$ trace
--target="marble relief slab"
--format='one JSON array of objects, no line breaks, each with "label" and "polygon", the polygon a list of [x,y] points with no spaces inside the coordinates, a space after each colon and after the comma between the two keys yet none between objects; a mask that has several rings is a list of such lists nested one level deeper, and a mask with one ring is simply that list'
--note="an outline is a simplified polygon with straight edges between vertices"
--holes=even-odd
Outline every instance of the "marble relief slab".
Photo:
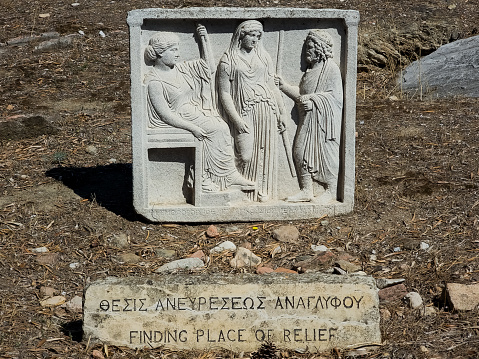
[{"label": "marble relief slab", "polygon": [[130,36],[134,206],[137,212],[150,220],[158,222],[215,222],[302,219],[352,212],[354,202],[355,108],[357,28],[359,15],[356,11],[278,8],[189,8],[180,10],[164,9],[147,9],[130,11],[128,18]]}]

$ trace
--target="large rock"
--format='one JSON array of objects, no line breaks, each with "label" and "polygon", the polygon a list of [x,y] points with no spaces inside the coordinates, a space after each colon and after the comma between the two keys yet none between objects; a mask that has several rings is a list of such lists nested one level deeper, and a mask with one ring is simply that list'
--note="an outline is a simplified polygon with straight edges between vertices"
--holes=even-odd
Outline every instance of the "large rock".
[{"label": "large rock", "polygon": [[443,46],[433,53],[414,62],[405,69],[402,79],[399,79],[402,89],[411,94],[421,94],[436,97],[458,96],[475,97],[479,97],[479,36],[456,41]]},{"label": "large rock", "polygon": [[448,303],[454,310],[460,311],[464,311],[473,310],[479,307],[479,284],[468,285],[455,283],[448,283],[443,294],[445,296]]}]

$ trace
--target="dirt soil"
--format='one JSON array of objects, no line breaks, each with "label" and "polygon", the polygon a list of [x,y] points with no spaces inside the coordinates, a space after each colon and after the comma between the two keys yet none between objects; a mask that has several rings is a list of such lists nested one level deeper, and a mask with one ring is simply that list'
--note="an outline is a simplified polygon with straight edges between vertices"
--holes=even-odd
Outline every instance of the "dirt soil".
[{"label": "dirt soil", "polygon": [[[474,0],[399,1],[395,0],[253,1],[214,1],[142,0],[122,1],[92,0],[79,2],[59,0],[2,1],[0,13],[0,111],[0,206],[0,358],[101,358],[239,358],[242,354],[225,351],[193,352],[173,352],[163,349],[136,351],[125,348],[95,345],[81,339],[81,312],[61,307],[48,308],[39,304],[47,286],[68,300],[81,295],[88,282],[110,276],[145,276],[173,258],[163,258],[159,249],[175,250],[175,258],[183,258],[201,248],[206,252],[219,242],[228,239],[239,245],[247,241],[268,266],[294,268],[297,262],[312,254],[310,244],[324,244],[336,254],[346,252],[365,272],[377,278],[404,278],[407,290],[419,292],[427,306],[436,308],[436,314],[427,316],[409,308],[400,300],[382,303],[382,345],[362,351],[335,350],[320,354],[279,351],[278,356],[289,358],[479,358],[479,311],[453,312],[439,297],[446,283],[479,283],[479,99],[423,100],[405,97],[395,85],[394,78],[403,65],[447,42],[477,34],[479,8]],[[151,224],[136,215],[132,207],[131,144],[127,11],[138,8],[157,7],[179,8],[191,6],[282,6],[354,9],[360,10],[360,72],[358,76],[356,195],[355,213],[338,217],[292,222],[302,233],[298,244],[282,244],[282,253],[271,257],[272,230],[285,223],[271,222],[216,224],[221,237],[208,239],[204,233],[210,224],[193,225]],[[77,34],[51,50],[35,50],[42,39],[36,37],[55,30],[62,36]],[[228,255],[213,257],[205,272],[238,273],[228,265]],[[32,249],[46,246],[48,254],[33,253]],[[121,247],[116,239],[127,237],[128,243]],[[124,254],[136,254],[140,261],[135,261]],[[428,250],[419,249],[422,241],[430,246]]]}]

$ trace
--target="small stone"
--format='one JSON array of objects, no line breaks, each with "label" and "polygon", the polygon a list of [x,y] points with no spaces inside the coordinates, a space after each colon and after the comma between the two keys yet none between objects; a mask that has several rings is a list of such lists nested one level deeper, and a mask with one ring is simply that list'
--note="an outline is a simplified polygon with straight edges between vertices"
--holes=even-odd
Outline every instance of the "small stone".
[{"label": "small stone", "polygon": [[377,255],[373,254],[371,254],[369,259],[370,259],[371,262],[373,262],[377,260]]},{"label": "small stone", "polygon": [[423,305],[423,301],[419,293],[415,292],[409,292],[404,298],[408,303],[410,307],[410,308],[415,309],[419,308]]},{"label": "small stone", "polygon": [[82,36],[86,35],[85,34],[85,32],[81,30],[79,30],[78,33]]},{"label": "small stone", "polygon": [[275,239],[281,242],[293,243],[297,243],[300,235],[299,230],[294,226],[281,226],[273,230],[272,234]]},{"label": "small stone", "polygon": [[72,3],[71,5],[72,7],[76,7],[80,5],[80,3]]},{"label": "small stone", "polygon": [[395,252],[400,252],[401,250],[401,248],[400,247],[396,247],[392,250]]},{"label": "small stone", "polygon": [[259,267],[256,269],[256,273],[259,274],[266,274],[274,272],[275,271],[272,268],[268,267],[261,266],[263,267]]},{"label": "small stone", "polygon": [[36,260],[38,264],[44,265],[48,265],[52,266],[58,262],[60,256],[59,253],[45,253],[37,255]]},{"label": "small stone", "polygon": [[383,309],[379,309],[381,319],[384,321],[391,319],[391,314],[389,310],[385,308],[381,308]]},{"label": "small stone", "polygon": [[279,267],[274,270],[274,273],[284,273],[297,274],[299,273],[293,270],[281,267]]},{"label": "small stone", "polygon": [[95,146],[91,145],[90,145],[85,148],[85,150],[86,152],[92,155],[96,155],[98,154],[98,150]]},{"label": "small stone", "polygon": [[337,254],[337,260],[349,261],[350,262],[355,261],[357,258],[353,256],[348,253],[343,251]]},{"label": "small stone", "polygon": [[367,276],[368,274],[366,272],[362,271],[356,271],[358,272],[354,272],[353,274],[363,276]]},{"label": "small stone", "polygon": [[165,272],[171,272],[177,270],[183,269],[187,269],[192,270],[202,268],[205,266],[204,261],[198,258],[184,258],[167,263],[156,270],[156,272],[160,273]]},{"label": "small stone", "polygon": [[427,250],[431,247],[430,246],[429,244],[425,242],[421,242],[420,245],[420,249],[423,250]]},{"label": "small stone", "polygon": [[420,347],[420,351],[423,353],[428,353],[429,351],[430,350],[426,347],[422,345]]},{"label": "small stone", "polygon": [[95,359],[105,359],[105,358],[102,353],[101,351],[97,350],[93,350],[92,353],[92,357]]},{"label": "small stone", "polygon": [[405,297],[408,293],[404,284],[400,284],[382,289],[380,289],[378,293],[380,301],[393,301],[401,299]]},{"label": "small stone", "polygon": [[257,256],[249,250],[245,248],[241,247],[239,247],[237,251],[235,256],[230,262],[231,267],[235,268],[248,267],[253,267],[259,265],[261,262],[261,258]]},{"label": "small stone", "polygon": [[129,242],[128,235],[125,233],[117,233],[119,234],[114,234],[106,239],[108,240],[107,241],[108,245],[114,248],[123,249],[128,247],[129,246]]},{"label": "small stone", "polygon": [[41,286],[39,292],[40,290],[40,296],[43,298],[48,297],[53,297],[56,291],[54,288],[50,287]]},{"label": "small stone", "polygon": [[173,258],[176,256],[176,252],[175,250],[167,249],[156,249],[155,252],[156,256],[162,258],[167,258],[165,259]]},{"label": "small stone", "polygon": [[347,271],[344,270],[339,267],[334,267],[333,270],[333,274],[336,274],[343,275],[347,274]]},{"label": "small stone", "polygon": [[321,226],[328,226],[329,225],[329,221],[327,220],[323,220],[320,222]]},{"label": "small stone", "polygon": [[207,230],[206,232],[206,236],[210,238],[214,238],[219,236],[220,234],[216,226],[212,225],[210,225]]},{"label": "small stone", "polygon": [[117,261],[121,263],[132,264],[139,263],[142,259],[141,257],[133,253],[121,253],[116,257]]},{"label": "small stone", "polygon": [[456,4],[452,4],[447,7],[449,10],[453,10],[458,6]]},{"label": "small stone", "polygon": [[270,254],[273,259],[276,254],[280,254],[282,251],[282,249],[280,245],[277,245],[277,246],[272,249],[274,250],[271,250]]},{"label": "small stone", "polygon": [[99,33],[100,37],[105,38],[106,36],[106,34],[102,31],[100,29]]},{"label": "small stone", "polygon": [[342,269],[349,273],[353,273],[358,271],[362,268],[360,266],[344,260],[337,260],[335,264]]},{"label": "small stone", "polygon": [[50,14],[48,13],[41,13],[43,14],[39,14],[39,18],[46,18],[50,17]]},{"label": "small stone", "polygon": [[446,299],[452,309],[459,311],[468,311],[476,309],[479,305],[479,284],[475,284],[469,285],[453,283],[447,283],[445,288],[443,292],[443,299],[446,295]]},{"label": "small stone", "polygon": [[325,246],[323,245],[311,245],[311,249],[315,252],[322,252],[330,250]]},{"label": "small stone", "polygon": [[205,253],[201,250],[199,250],[197,251],[187,257],[190,258],[198,258],[202,259],[202,260],[206,258],[206,257]]},{"label": "small stone", "polygon": [[376,284],[379,290],[380,289],[381,289],[393,286],[404,282],[406,280],[402,278],[395,279],[379,278],[376,279]]},{"label": "small stone", "polygon": [[252,248],[252,244],[250,242],[246,241],[242,243],[241,243],[240,247],[241,247],[251,250]]},{"label": "small stone", "polygon": [[69,268],[73,270],[79,268],[81,264],[77,262],[74,262],[69,264]]},{"label": "small stone", "polygon": [[302,261],[298,262],[293,266],[300,272],[304,272],[307,270],[318,270],[330,267],[335,257],[333,253],[329,251],[324,252],[320,252],[312,258]]},{"label": "small stone", "polygon": [[425,317],[428,316],[433,316],[437,314],[437,309],[435,307],[431,306],[427,306],[422,310],[421,311],[421,315]]},{"label": "small stone", "polygon": [[219,253],[223,252],[224,251],[228,251],[235,252],[236,250],[236,246],[233,242],[229,241],[224,241],[226,242],[223,242],[218,245],[210,250],[210,254]]},{"label": "small stone", "polygon": [[31,252],[36,253],[45,253],[49,252],[48,248],[43,246],[44,247],[40,247],[32,249],[31,248]]},{"label": "small stone", "polygon": [[390,101],[398,101],[399,100],[397,96],[393,95],[388,98]]},{"label": "small stone", "polygon": [[53,296],[55,297],[48,298],[44,300],[40,301],[41,306],[46,307],[55,307],[63,304],[66,302],[66,298],[63,296]]},{"label": "small stone", "polygon": [[68,312],[69,311],[71,313],[78,313],[82,312],[82,303],[83,305],[82,297],[78,296],[75,296],[69,301],[65,303],[65,306]]}]

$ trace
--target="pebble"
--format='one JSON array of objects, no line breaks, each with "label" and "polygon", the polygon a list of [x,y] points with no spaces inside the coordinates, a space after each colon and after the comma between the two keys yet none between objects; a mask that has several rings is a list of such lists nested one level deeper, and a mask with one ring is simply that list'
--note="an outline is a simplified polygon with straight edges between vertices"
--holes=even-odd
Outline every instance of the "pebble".
[{"label": "pebble", "polygon": [[210,250],[210,254],[219,253],[223,252],[224,251],[228,251],[235,252],[236,250],[236,246],[233,242],[229,241],[224,241],[226,242],[223,242],[218,245]]},{"label": "pebble", "polygon": [[327,220],[323,220],[320,222],[321,226],[328,226],[329,225],[329,221]]},{"label": "pebble", "polygon": [[381,289],[393,286],[404,282],[406,280],[402,278],[395,279],[379,278],[376,279],[376,284],[379,290],[380,289]]},{"label": "pebble", "polygon": [[40,290],[40,296],[44,298],[45,297],[50,297],[54,296],[54,295],[56,291],[54,288],[50,287],[41,286],[39,292]]},{"label": "pebble", "polygon": [[380,301],[393,301],[401,299],[405,297],[408,293],[404,284],[400,284],[382,289],[380,289],[378,293]]},{"label": "pebble", "polygon": [[175,250],[167,249],[156,249],[155,252],[156,256],[163,258],[170,259],[168,258],[173,258],[176,256],[176,252]]},{"label": "pebble", "polygon": [[44,247],[40,247],[32,249],[31,248],[31,252],[36,253],[45,253],[49,252],[48,248],[43,246]]},{"label": "pebble", "polygon": [[256,269],[256,273],[259,274],[266,274],[274,272],[275,271],[272,268],[268,267],[261,266],[263,267],[259,267]]},{"label": "pebble", "polygon": [[199,250],[197,251],[187,257],[190,258],[199,258],[203,260],[206,259],[206,255],[205,254],[202,250]]},{"label": "pebble", "polygon": [[70,263],[69,266],[70,269],[76,269],[80,267],[80,263],[76,262],[72,262],[74,263]]},{"label": "pebble", "polygon": [[92,351],[92,357],[95,359],[105,359],[101,351],[96,349]]},{"label": "pebble", "polygon": [[401,248],[400,247],[396,247],[392,250],[395,252],[400,252],[401,250]]},{"label": "pebble", "polygon": [[280,247],[279,245],[275,247],[270,253],[273,259],[276,254],[280,254],[282,251],[281,245]]},{"label": "pebble", "polygon": [[86,35],[85,34],[84,31],[80,30],[77,32],[82,36]]},{"label": "pebble", "polygon": [[298,272],[293,270],[281,267],[279,267],[272,272],[277,273],[284,273],[289,274],[287,273],[294,274],[298,274]]},{"label": "pebble", "polygon": [[335,262],[336,266],[337,266],[349,273],[353,273],[358,271],[362,268],[359,265],[349,262],[345,260],[338,260]]},{"label": "pebble", "polygon": [[129,246],[129,242],[128,235],[125,233],[117,233],[119,234],[114,234],[106,239],[109,246],[116,248],[121,249],[127,248]]},{"label": "pebble", "polygon": [[72,298],[72,299],[65,303],[66,310],[72,313],[78,313],[82,312],[82,306],[83,302],[82,297],[78,296],[76,296]]},{"label": "pebble", "polygon": [[80,5],[80,3],[72,3],[71,5],[72,7],[76,7]]},{"label": "pebble", "polygon": [[38,264],[47,265],[53,266],[53,265],[57,263],[60,257],[59,253],[43,253],[36,256],[36,260]]},{"label": "pebble", "polygon": [[311,249],[315,252],[322,252],[330,250],[325,246],[323,245],[311,245]]},{"label": "pebble", "polygon": [[53,39],[46,41],[44,41],[39,44],[34,48],[34,52],[42,52],[54,49],[65,48],[71,47],[73,45],[73,41],[72,37],[60,37],[62,38]]},{"label": "pebble", "polygon": [[85,150],[86,152],[93,155],[97,155],[98,154],[98,150],[95,146],[91,145],[90,145],[85,148]]},{"label": "pebble", "polygon": [[339,267],[334,267],[333,270],[333,274],[336,274],[343,275],[347,274],[347,271],[344,270]]},{"label": "pebble", "polygon": [[66,298],[63,296],[56,296],[49,298],[40,301],[41,306],[46,307],[55,307],[63,304],[66,302]]},{"label": "pebble", "polygon": [[317,270],[324,269],[332,264],[334,258],[335,258],[333,253],[329,251],[324,252],[320,252],[312,258],[297,262],[294,266],[300,272],[304,272],[308,270]]},{"label": "pebble", "polygon": [[169,272],[181,269],[197,269],[202,268],[205,266],[204,261],[198,258],[184,258],[167,263],[156,270],[157,273],[168,272]]},{"label": "pebble", "polygon": [[241,247],[239,247],[237,251],[235,256],[230,262],[231,267],[235,268],[248,267],[253,267],[259,265],[261,262],[261,258],[257,256],[249,250],[245,248]]},{"label": "pebble", "polygon": [[420,308],[423,304],[423,301],[419,293],[415,292],[409,292],[404,298],[411,308],[414,309]]},{"label": "pebble", "polygon": [[212,225],[210,225],[207,230],[206,232],[206,236],[210,238],[214,238],[219,236],[220,234],[216,226]]},{"label": "pebble", "polygon": [[121,253],[115,258],[121,263],[134,264],[139,263],[142,259],[141,257],[133,253]]},{"label": "pebble", "polygon": [[281,226],[273,230],[272,234],[275,239],[281,242],[293,243],[297,243],[299,239],[300,234],[298,229],[294,226]]},{"label": "pebble", "polygon": [[431,306],[427,306],[423,308],[425,309],[423,310],[421,310],[421,315],[424,316],[433,316],[437,314],[437,309],[435,307]]},{"label": "pebble", "polygon": [[431,247],[430,246],[429,244],[425,242],[421,242],[420,245],[420,249],[423,250],[427,250]]},{"label": "pebble", "polygon": [[100,37],[105,38],[106,36],[106,34],[102,31],[100,29],[99,33]]},{"label": "pebble", "polygon": [[381,319],[387,321],[387,320],[391,319],[391,314],[389,310],[385,308],[380,308],[382,309],[379,309]]}]

